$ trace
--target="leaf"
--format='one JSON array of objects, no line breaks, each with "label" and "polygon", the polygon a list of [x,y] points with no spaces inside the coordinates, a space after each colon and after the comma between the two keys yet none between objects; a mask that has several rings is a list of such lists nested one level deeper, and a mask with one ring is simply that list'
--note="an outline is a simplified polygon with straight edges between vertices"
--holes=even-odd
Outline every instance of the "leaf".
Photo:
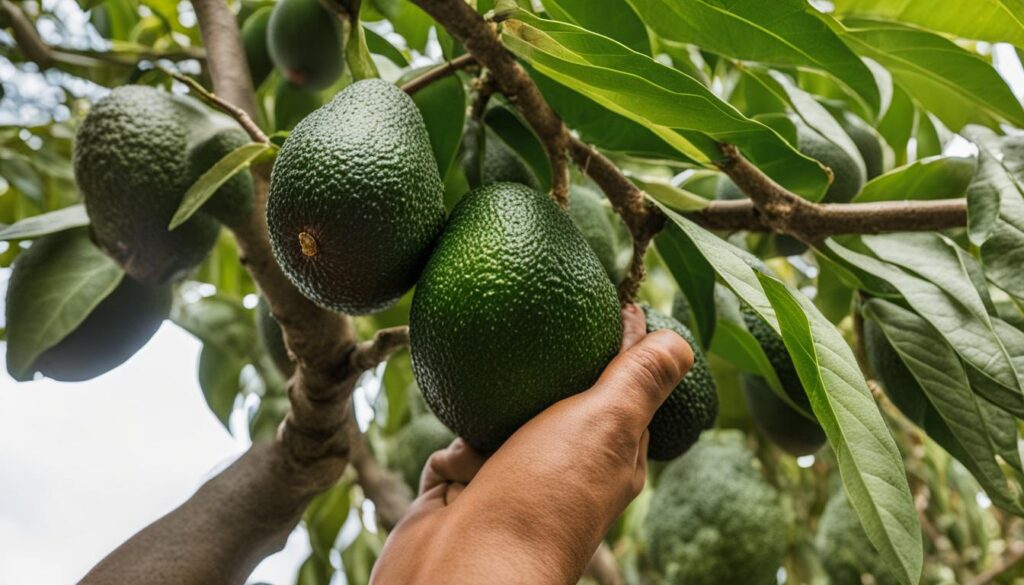
[{"label": "leaf", "polygon": [[947,437],[926,427],[929,434],[970,469],[992,499],[1001,507],[1020,515],[1024,512],[1017,494],[1012,493],[996,458],[1016,459],[1019,468],[1021,458],[1016,452],[1017,429],[1013,416],[979,397],[971,390],[969,380],[957,354],[925,319],[895,304],[879,299],[872,299],[863,306],[864,315],[878,323],[884,334],[921,387],[930,403],[951,436]]},{"label": "leaf", "polygon": [[921,573],[923,552],[917,513],[912,500],[899,452],[872,398],[852,352],[837,329],[822,316],[807,298],[772,277],[756,272],[738,249],[663,206],[658,205],[669,220],[668,228],[687,238],[733,292],[781,335],[809,398],[815,415],[825,431],[836,456],[847,493],[871,541],[889,567],[904,584],[916,583]]},{"label": "leaf", "polygon": [[870,202],[894,200],[929,200],[958,198],[964,196],[978,166],[978,158],[972,157],[944,156],[940,155],[919,160],[907,165],[892,170],[868,182],[854,201],[859,202]]},{"label": "leaf", "polygon": [[775,0],[768,2],[761,0],[628,0],[647,24],[660,36],[674,41],[695,44],[703,49],[734,58],[781,66],[807,67],[829,73],[867,104],[870,112],[879,112],[880,95],[870,70],[837,35],[830,17],[819,12],[803,0]]},{"label": "leaf", "polygon": [[889,107],[878,124],[877,129],[894,151],[896,165],[901,165],[907,163],[907,147],[914,128],[916,117],[916,110],[912,101],[905,91],[898,86],[893,88],[892,101]]},{"label": "leaf", "polygon": [[664,230],[655,237],[656,249],[676,281],[685,297],[689,306],[693,331],[702,348],[707,349],[710,345],[714,336],[716,321],[716,311],[714,295],[715,283],[715,274],[711,266],[687,238],[673,230]]},{"label": "leaf", "polygon": [[550,189],[551,179],[551,170],[549,160],[540,141],[529,126],[522,121],[511,109],[501,106],[489,108],[484,118],[485,124],[511,149],[527,164],[540,181],[542,190]]},{"label": "leaf", "polygon": [[9,286],[6,311],[7,317],[7,368],[12,377],[20,381],[28,380],[33,373],[33,364],[42,353],[55,345],[81,324],[97,305],[117,287],[123,277],[122,269],[90,241],[88,231],[83,228],[55,234],[32,245],[45,247],[44,255],[35,257],[30,265],[16,267],[18,280]]},{"label": "leaf", "polygon": [[1024,48],[1024,3],[1020,0],[971,0],[970,4],[954,3],[938,3],[933,0],[903,0],[896,2],[889,0],[835,0],[833,3],[838,14],[882,18],[915,24],[925,28],[958,36],[963,38],[993,42],[1008,42]]},{"label": "leaf", "polygon": [[634,176],[629,179],[649,195],[663,204],[675,210],[682,212],[700,211],[710,205],[710,200],[681,187],[677,187],[668,182],[651,179],[642,179]]},{"label": "leaf", "polygon": [[411,97],[424,117],[435,158],[438,164],[440,176],[445,177],[457,155],[465,121],[466,97],[462,82],[458,76],[452,75],[426,86]]},{"label": "leaf", "polygon": [[597,4],[590,0],[544,0],[543,5],[550,17],[554,19],[574,24],[598,34],[612,38],[635,51],[651,55],[651,44],[646,26],[626,0],[603,0]]},{"label": "leaf", "polygon": [[45,192],[42,180],[36,169],[26,160],[22,158],[8,158],[0,161],[0,176],[22,193],[38,205],[43,205]]},{"label": "leaf", "polygon": [[994,128],[1000,120],[1005,120],[1017,126],[1024,126],[1024,110],[1003,79],[988,62],[945,38],[927,31],[877,21],[856,20],[843,22],[849,27],[844,39],[861,55],[876,60],[890,71],[898,84],[953,131],[958,131],[972,121]]},{"label": "leaf", "polygon": [[198,180],[188,189],[168,226],[168,230],[172,230],[183,224],[209,200],[224,183],[236,174],[246,168],[256,158],[270,149],[269,145],[258,143],[249,143],[239,147],[226,155],[200,176]]},{"label": "leaf", "polygon": [[198,371],[198,379],[205,399],[209,408],[227,429],[230,415],[233,409],[236,397],[240,389],[240,375],[245,362],[219,348],[215,345],[204,345],[199,357]]},{"label": "leaf", "polygon": [[251,314],[237,301],[221,296],[203,297],[197,301],[175,306],[172,312],[172,321],[208,345],[214,346],[225,354],[240,360],[254,360],[259,354],[255,324]]},{"label": "leaf", "polygon": [[409,63],[405,55],[381,35],[368,28],[364,28],[365,39],[368,48],[371,52],[385,57],[390,60],[399,67],[408,67]]},{"label": "leaf", "polygon": [[349,23],[349,29],[344,50],[346,63],[354,81],[379,78],[380,74],[370,54],[363,26],[357,19]]},{"label": "leaf", "polygon": [[77,204],[65,208],[25,218],[11,225],[0,228],[0,241],[34,238],[70,229],[89,225],[90,221],[83,204]]},{"label": "leaf", "polygon": [[315,555],[327,561],[342,526],[348,517],[352,507],[351,496],[351,481],[343,480],[328,490],[314,498],[306,510],[303,517],[309,536],[310,543]]},{"label": "leaf", "polygon": [[770,176],[790,189],[812,198],[819,198],[827,186],[827,176],[818,163],[801,154],[771,129],[744,116],[732,106],[722,101],[697,80],[609,39],[569,24],[543,20],[521,11],[515,14],[516,19],[504,22],[501,39],[510,49],[544,75],[582,94],[607,108],[648,128],[687,157],[700,162],[708,162],[721,156],[717,141],[730,142],[740,147],[749,158]]}]

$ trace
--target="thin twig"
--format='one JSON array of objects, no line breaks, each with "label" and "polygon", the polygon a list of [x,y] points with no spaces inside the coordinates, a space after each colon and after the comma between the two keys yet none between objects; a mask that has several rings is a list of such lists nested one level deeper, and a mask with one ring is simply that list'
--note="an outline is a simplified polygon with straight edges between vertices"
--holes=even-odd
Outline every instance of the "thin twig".
[{"label": "thin twig", "polygon": [[360,372],[371,369],[383,362],[393,353],[409,345],[409,333],[408,326],[398,326],[394,327],[378,330],[372,340],[360,344],[353,350],[349,360],[353,372]]},{"label": "thin twig", "polygon": [[460,70],[465,69],[476,63],[475,58],[469,54],[464,54],[444,63],[430,69],[401,86],[401,89],[410,95],[412,95],[438,80],[445,78]]},{"label": "thin twig", "polygon": [[188,76],[165,68],[161,68],[166,74],[178,81],[187,85],[200,99],[235,119],[243,129],[247,132],[254,142],[269,144],[269,139],[247,113],[237,106],[207,90],[196,80]]},{"label": "thin twig", "polygon": [[470,118],[478,122],[482,120],[492,96],[499,89],[490,72],[485,72],[476,78],[474,84],[474,89],[476,94],[470,109]]}]

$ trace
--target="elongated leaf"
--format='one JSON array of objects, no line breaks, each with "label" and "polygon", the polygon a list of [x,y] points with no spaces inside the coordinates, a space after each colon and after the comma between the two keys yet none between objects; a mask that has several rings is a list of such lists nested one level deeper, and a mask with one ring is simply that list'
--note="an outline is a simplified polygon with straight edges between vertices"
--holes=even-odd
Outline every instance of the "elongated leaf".
[{"label": "elongated leaf", "polygon": [[919,160],[907,165],[892,170],[868,182],[854,202],[869,202],[893,200],[927,200],[957,198],[964,196],[977,168],[977,157],[940,156],[942,155]]},{"label": "elongated leaf", "polygon": [[705,208],[710,204],[710,200],[681,187],[677,187],[667,182],[656,180],[649,180],[631,176],[631,181],[653,198],[673,209],[683,212],[697,211]]},{"label": "elongated leaf", "polygon": [[256,158],[270,149],[269,145],[257,143],[250,143],[241,146],[226,155],[203,174],[187,191],[169,224],[167,229],[172,230],[184,223],[208,201],[224,183],[236,174],[246,168]]},{"label": "elongated leaf", "polygon": [[821,13],[802,0],[667,0],[629,0],[641,17],[659,36],[675,41],[695,44],[704,49],[734,58],[775,65],[809,67],[831,74],[867,104],[869,111],[878,113],[880,104],[880,95],[870,70],[842,41],[829,23],[830,17]]},{"label": "elongated leaf", "polygon": [[441,177],[446,176],[457,155],[465,121],[466,97],[462,82],[458,76],[453,75],[431,84],[414,94],[413,99],[422,114],[426,124],[431,144]]},{"label": "elongated leaf", "polygon": [[609,39],[569,24],[543,20],[521,11],[503,25],[502,40],[512,50],[544,75],[592,99],[607,108],[645,126],[688,157],[704,163],[721,156],[716,140],[738,145],[750,159],[775,180],[795,191],[812,198],[819,198],[826,188],[827,176],[819,165],[797,151],[771,129],[744,116],[730,105],[720,100],[697,80]]},{"label": "elongated leaf", "polygon": [[552,18],[577,25],[594,32],[614,39],[633,50],[642,53],[651,54],[651,45],[647,30],[643,22],[626,0],[606,0],[596,3],[591,0],[543,0],[544,7]]},{"label": "elongated leaf", "polygon": [[542,189],[549,189],[551,182],[551,171],[550,162],[539,139],[528,125],[522,121],[520,117],[510,109],[505,107],[493,107],[488,110],[484,120],[487,126],[510,148],[523,159],[540,181]]},{"label": "elongated leaf", "polygon": [[835,8],[838,14],[882,18],[915,24],[935,31],[947,33],[964,38],[994,42],[1008,42],[1024,48],[1024,3],[1020,0],[973,0],[968,4],[927,0],[834,0]]},{"label": "elongated leaf", "polygon": [[895,156],[895,165],[904,165],[907,161],[907,152],[908,142],[913,133],[916,117],[916,111],[913,102],[903,89],[897,86],[893,88],[892,101],[876,128],[892,148]]},{"label": "elongated leaf", "polygon": [[890,70],[896,82],[953,131],[958,131],[968,123],[975,122],[994,127],[1000,119],[1024,127],[1024,110],[1003,79],[990,64],[977,55],[961,48],[951,41],[931,32],[877,21],[855,20],[843,22],[850,28],[844,37],[850,45],[863,56],[876,60]]},{"label": "elongated leaf", "polygon": [[90,223],[83,204],[77,204],[61,209],[26,218],[13,224],[0,229],[0,241],[33,238],[74,228],[84,226]]},{"label": "elongated leaf", "polygon": [[198,370],[199,383],[208,406],[221,423],[227,428],[230,415],[233,409],[236,397],[240,389],[240,374],[245,362],[213,345],[204,345],[200,355]]},{"label": "elongated leaf", "polygon": [[999,507],[1023,515],[1024,510],[1017,496],[1009,488],[1006,477],[999,466],[998,458],[1010,455],[1009,461],[1017,460],[1019,466],[1020,456],[1016,452],[1016,424],[1012,416],[979,397],[971,390],[968,377],[955,351],[941,339],[941,335],[925,319],[895,304],[879,299],[871,299],[863,308],[865,316],[877,322],[885,335],[921,387],[930,403],[950,433],[946,436],[926,427],[932,437],[969,468]]},{"label": "elongated leaf", "polygon": [[920,528],[898,450],[872,398],[852,352],[841,335],[804,295],[791,289],[773,277],[756,272],[738,250],[663,206],[659,206],[669,220],[668,230],[676,230],[689,239],[726,285],[781,335],[807,392],[815,415],[825,431],[836,455],[844,485],[872,543],[900,581],[906,584],[917,583],[922,570],[923,556]]},{"label": "elongated leaf", "polygon": [[692,329],[702,347],[706,349],[710,346],[715,332],[716,312],[714,295],[715,283],[715,274],[711,266],[687,238],[683,237],[676,231],[664,231],[657,236],[655,242],[657,250],[685,296],[690,308]]},{"label": "elongated leaf", "polygon": [[30,257],[24,255],[18,260],[25,265],[15,267],[15,274],[8,291],[6,313],[7,350],[6,354],[8,372],[17,380],[28,380],[33,373],[33,364],[42,353],[55,345],[81,324],[97,305],[115,289],[123,277],[122,269],[90,241],[87,229],[76,229],[52,235],[32,245],[44,247]]}]

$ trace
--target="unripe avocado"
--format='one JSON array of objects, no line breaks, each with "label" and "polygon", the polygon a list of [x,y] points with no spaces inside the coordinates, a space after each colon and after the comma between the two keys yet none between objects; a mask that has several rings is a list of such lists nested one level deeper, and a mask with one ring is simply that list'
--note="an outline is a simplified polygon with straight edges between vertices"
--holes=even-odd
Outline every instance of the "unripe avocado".
[{"label": "unripe avocado", "polygon": [[431,455],[436,451],[446,448],[455,438],[454,433],[446,427],[433,415],[427,413],[418,416],[402,429],[396,438],[397,444],[393,457],[394,467],[401,473],[404,480],[414,491],[418,490],[422,471]]},{"label": "unripe avocado", "polygon": [[897,585],[901,582],[890,571],[870,541],[855,511],[851,505],[845,492],[841,488],[829,499],[819,521],[815,542],[822,564],[833,585],[854,584],[866,583],[863,576],[869,574],[874,578],[870,582],[876,585]]},{"label": "unripe avocado", "polygon": [[644,523],[644,532],[651,559],[667,585],[774,585],[786,550],[792,517],[777,489],[764,480],[759,462],[745,445],[742,433],[735,431],[708,431],[691,450],[668,465],[661,474]]},{"label": "unripe avocado", "polygon": [[330,12],[317,0],[279,0],[274,6],[267,28],[267,42],[271,59],[287,80],[304,90],[321,90],[331,85],[339,78],[345,67],[340,19]]},{"label": "unripe avocado", "polygon": [[[146,344],[159,328],[170,311],[172,296],[169,285],[146,286],[125,275],[118,286],[92,310],[84,320],[57,344],[43,352],[32,365],[33,370],[55,380],[67,382],[83,381],[97,377],[124,363]],[[49,260],[51,253],[68,238],[88,238],[87,230],[81,228],[44,237],[34,242],[32,246],[18,257],[14,265],[8,287],[6,308],[8,312],[17,309],[16,303],[11,301],[22,295],[22,287],[31,280],[34,272],[42,269]]]},{"label": "unripe avocado", "polygon": [[[777,396],[763,378],[743,375],[743,387],[751,416],[764,435],[786,452],[794,456],[808,455],[818,450],[826,442],[826,435],[818,423],[809,419]],[[763,321],[748,307],[743,306],[742,314],[747,328],[761,346],[773,368],[787,396],[807,412],[812,413],[810,402],[782,339],[768,324]]]},{"label": "unripe avocado", "polygon": [[[253,210],[255,203],[253,193],[252,174],[244,171],[235,174],[225,182],[203,207],[203,211],[211,215],[230,227],[238,225],[246,219]],[[196,145],[190,150],[190,175],[197,179],[225,156],[241,146],[251,142],[248,134],[236,125],[222,125],[214,123],[210,125],[207,137],[197,136]]]},{"label": "unripe avocado", "polygon": [[570,204],[569,213],[571,218],[597,256],[612,281],[616,283],[622,279],[624,268],[619,261],[620,244],[618,240],[618,233],[602,203],[602,197],[587,187],[573,185],[570,190]]},{"label": "unripe avocado", "polygon": [[919,384],[886,337],[880,326],[872,320],[865,320],[863,326],[863,338],[865,353],[870,367],[888,397],[908,419],[923,427],[926,419],[933,407]]},{"label": "unripe avocado", "polygon": [[273,69],[273,62],[270,57],[267,40],[269,20],[271,16],[272,8],[268,6],[258,9],[246,18],[240,32],[243,45],[253,85],[258,87],[265,79]]},{"label": "unripe avocado", "polygon": [[548,197],[521,184],[497,183],[470,191],[456,207],[415,290],[409,321],[414,374],[428,405],[438,418],[477,450],[495,451],[516,429],[550,405],[589,388],[618,351],[622,336],[621,314],[616,293],[601,264],[567,214]]},{"label": "unripe avocado", "polygon": [[298,124],[281,147],[273,168],[267,213],[270,237],[275,257],[287,275],[305,296],[324,307],[347,314],[365,314],[386,308],[413,286],[444,224],[443,187],[423,119],[413,101],[398,87],[378,79],[355,82]]},{"label": "unripe avocado", "polygon": [[534,189],[540,189],[540,182],[524,160],[501,139],[499,135],[488,127],[475,120],[469,120],[466,126],[462,148],[462,166],[468,182],[472,188],[499,182],[510,182],[523,184]]},{"label": "unripe avocado", "polygon": [[840,147],[804,124],[797,124],[798,150],[805,155],[818,161],[831,169],[833,174],[833,181],[826,192],[823,201],[827,202],[846,203],[859,193],[864,184],[866,179],[864,171],[850,155]]},{"label": "unripe avocado", "polygon": [[288,352],[281,327],[270,311],[269,305],[264,298],[260,297],[256,307],[257,329],[263,347],[278,369],[285,375],[291,375],[294,369],[294,365]]},{"label": "unripe avocado", "polygon": [[221,139],[232,134],[228,131],[207,146],[202,146],[228,127],[225,117],[213,115],[192,98],[174,95],[147,86],[122,86],[94,105],[78,131],[75,148],[74,168],[97,243],[135,279],[151,285],[162,284],[181,276],[201,261],[213,246],[219,230],[218,223],[208,210],[238,211],[238,186],[250,179],[240,176],[233,179],[185,223],[170,232],[167,227],[187,190],[213,162],[223,156]]},{"label": "unripe avocado", "polygon": [[694,357],[693,366],[656,412],[649,426],[650,438],[648,457],[657,460],[670,460],[683,454],[696,443],[702,432],[713,427],[718,411],[718,398],[715,384],[707,361],[689,329],[677,320],[644,305],[648,333],[662,329],[673,330],[690,344]]},{"label": "unripe avocado", "polygon": [[303,90],[295,86],[289,81],[282,79],[276,85],[274,95],[274,126],[277,131],[291,130],[304,118],[323,105],[323,101],[319,93]]},{"label": "unripe avocado", "polygon": [[892,164],[891,153],[887,153],[884,140],[873,127],[860,118],[845,111],[839,118],[839,122],[855,144],[865,164],[866,172],[866,179],[870,180],[886,172]]}]

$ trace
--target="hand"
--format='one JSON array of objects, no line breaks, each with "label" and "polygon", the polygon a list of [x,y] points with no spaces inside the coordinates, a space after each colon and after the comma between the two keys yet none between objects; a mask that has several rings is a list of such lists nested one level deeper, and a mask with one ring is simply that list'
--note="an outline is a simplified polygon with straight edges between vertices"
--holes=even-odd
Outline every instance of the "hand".
[{"label": "hand", "polygon": [[488,459],[458,439],[431,457],[422,476],[419,497],[389,537],[370,578],[373,585],[463,584],[575,584],[607,529],[643,487],[647,468],[648,426],[654,413],[693,364],[693,354],[687,342],[670,330],[647,334],[643,312],[633,304],[623,309],[624,333],[621,351],[591,389],[554,404],[518,430]]}]

